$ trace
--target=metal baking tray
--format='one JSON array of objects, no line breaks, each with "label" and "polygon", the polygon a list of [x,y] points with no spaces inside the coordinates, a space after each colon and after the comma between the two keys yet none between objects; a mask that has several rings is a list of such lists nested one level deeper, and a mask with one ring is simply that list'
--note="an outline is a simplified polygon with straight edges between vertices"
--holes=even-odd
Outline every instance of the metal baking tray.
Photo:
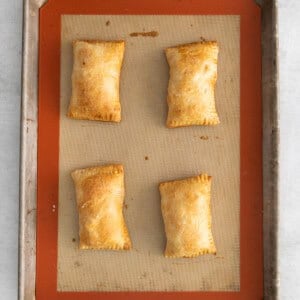
[{"label": "metal baking tray", "polygon": [[[19,244],[19,299],[35,299],[36,257],[36,203],[37,181],[37,155],[38,111],[38,52],[39,20],[39,9],[48,1],[42,0],[24,0],[23,60],[22,85],[21,146],[20,183],[20,221]],[[277,25],[277,0],[272,0],[256,1],[262,8],[262,86],[263,108],[263,203],[264,209],[263,213],[264,267],[264,299],[278,299],[277,245],[278,213],[278,124],[278,90]]]}]

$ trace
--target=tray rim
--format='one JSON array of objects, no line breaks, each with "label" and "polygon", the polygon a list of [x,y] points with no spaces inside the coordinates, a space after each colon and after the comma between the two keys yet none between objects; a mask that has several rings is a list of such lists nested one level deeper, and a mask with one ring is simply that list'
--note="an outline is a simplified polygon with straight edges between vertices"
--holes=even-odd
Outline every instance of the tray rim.
[{"label": "tray rim", "polygon": [[279,282],[278,261],[278,186],[279,179],[278,175],[279,167],[279,126],[278,122],[279,114],[278,85],[279,80],[278,57],[278,0],[265,0],[261,2],[262,12],[262,91],[263,113],[263,226],[264,282],[264,295],[265,299],[278,299]]},{"label": "tray rim", "polygon": [[[20,183],[20,198],[19,207],[20,211],[19,228],[19,299],[35,299],[36,247],[36,197],[37,175],[37,140],[38,124],[37,120],[38,112],[38,38],[39,10],[48,0],[24,0],[23,9],[23,51],[22,76],[21,123]],[[277,299],[279,286],[277,266],[278,262],[277,242],[278,222],[278,151],[279,139],[278,116],[278,64],[277,9],[277,0],[257,1],[262,9],[262,88],[263,110],[263,203],[264,208],[263,221],[264,263],[264,299]]]}]

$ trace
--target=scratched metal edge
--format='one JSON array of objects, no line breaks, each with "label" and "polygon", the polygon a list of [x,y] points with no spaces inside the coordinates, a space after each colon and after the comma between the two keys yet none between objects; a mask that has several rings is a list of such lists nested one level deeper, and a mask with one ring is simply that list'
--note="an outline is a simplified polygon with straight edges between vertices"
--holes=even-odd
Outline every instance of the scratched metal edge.
[{"label": "scratched metal edge", "polygon": [[279,281],[278,266],[278,172],[279,168],[278,161],[279,136],[278,117],[279,108],[278,95],[278,82],[279,77],[278,70],[278,42],[277,19],[277,0],[265,0],[261,2],[262,14],[262,88],[263,110],[263,205],[263,222],[264,262],[264,300],[278,300]]},{"label": "scratched metal edge", "polygon": [[[25,0],[23,4],[23,51],[22,74],[21,122],[21,146],[20,169],[20,199],[19,208],[20,212],[19,235],[19,282],[18,299],[35,299],[35,268],[36,222],[35,210],[36,206],[36,193],[37,141],[37,24],[38,22],[37,17],[31,17],[30,14],[34,14],[38,15],[38,8],[29,0]],[[32,213],[27,214],[28,210]]]},{"label": "scratched metal edge", "polygon": [[[39,9],[48,0],[24,0],[23,13],[23,48],[22,81],[21,122],[20,198],[19,243],[19,286],[18,300],[35,300],[36,252],[36,198],[37,176],[37,144],[38,88],[38,37]],[[277,5],[277,0],[256,1],[262,7],[262,85],[263,107],[263,181],[264,211],[264,300],[278,300],[278,290],[279,286],[277,264],[278,257],[277,247],[278,217],[278,151],[279,139],[278,116],[278,66]]]},{"label": "scratched metal edge", "polygon": [[36,199],[37,177],[37,132],[38,124],[37,120],[38,112],[38,37],[39,9],[47,0],[24,0],[23,5],[23,46],[22,75],[20,139],[21,139],[20,164],[20,173],[19,224],[19,270],[18,293],[18,299],[27,300],[35,300],[36,266]]}]

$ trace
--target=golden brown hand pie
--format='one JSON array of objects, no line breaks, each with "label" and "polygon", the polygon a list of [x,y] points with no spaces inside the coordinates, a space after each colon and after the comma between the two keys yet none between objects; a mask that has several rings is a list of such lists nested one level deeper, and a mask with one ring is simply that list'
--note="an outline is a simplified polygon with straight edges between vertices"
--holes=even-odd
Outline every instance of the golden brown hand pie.
[{"label": "golden brown hand pie", "polygon": [[170,67],[170,75],[167,100],[169,108],[167,120],[167,125],[169,128],[193,125],[214,125],[219,123],[219,118],[215,106],[215,96],[214,91],[217,78],[217,69],[218,47],[217,42],[201,42],[182,45],[175,47],[167,48],[165,51],[168,63]]},{"label": "golden brown hand pie", "polygon": [[193,257],[208,253],[215,254],[216,250],[211,229],[211,216],[210,201],[211,177],[205,174],[194,177],[162,183],[159,186],[161,197],[161,206],[167,240],[165,252],[165,257]]},{"label": "golden brown hand pie", "polygon": [[81,119],[120,122],[121,118],[121,108],[119,96],[119,88],[120,74],[124,53],[125,45],[124,41],[107,42],[95,41],[73,41],[73,54],[74,58],[72,78],[72,94],[68,112],[68,116],[75,119]]},{"label": "golden brown hand pie", "polygon": [[78,211],[79,213],[79,221],[80,249],[111,249],[118,250],[131,248],[131,242],[122,212],[124,200],[124,173],[122,165],[109,165],[77,170],[71,174],[75,184]]}]

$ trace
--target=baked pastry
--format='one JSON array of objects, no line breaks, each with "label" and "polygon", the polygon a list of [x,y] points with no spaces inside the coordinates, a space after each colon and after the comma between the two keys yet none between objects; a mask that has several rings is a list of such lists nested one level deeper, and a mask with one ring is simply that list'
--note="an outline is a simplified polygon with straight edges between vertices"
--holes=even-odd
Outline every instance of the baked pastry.
[{"label": "baked pastry", "polygon": [[124,41],[105,42],[99,41],[82,41],[78,40],[73,42],[73,54],[74,58],[72,78],[72,94],[68,114],[69,118],[80,119],[120,122],[121,118],[121,108],[119,96],[119,85],[121,68],[124,54],[125,45]]},{"label": "baked pastry", "polygon": [[214,91],[217,78],[217,69],[218,47],[217,42],[211,41],[187,44],[168,48],[165,51],[170,70],[170,75],[167,100],[169,108],[167,119],[167,127],[171,128],[184,126],[197,125],[215,125],[219,123],[219,118],[215,106],[215,95]]},{"label": "baked pastry", "polygon": [[79,215],[79,232],[80,240],[79,249],[101,249],[126,250],[131,248],[131,242],[122,212],[124,200],[124,173],[122,165],[108,165],[106,166],[94,167],[85,169],[75,170],[71,175],[75,184],[78,211]]},{"label": "baked pastry", "polygon": [[161,197],[161,208],[164,222],[167,241],[165,252],[165,257],[195,257],[204,254],[216,254],[216,249],[211,229],[211,213],[210,204],[211,182],[211,177],[205,174],[194,177],[162,183],[159,186]]}]

